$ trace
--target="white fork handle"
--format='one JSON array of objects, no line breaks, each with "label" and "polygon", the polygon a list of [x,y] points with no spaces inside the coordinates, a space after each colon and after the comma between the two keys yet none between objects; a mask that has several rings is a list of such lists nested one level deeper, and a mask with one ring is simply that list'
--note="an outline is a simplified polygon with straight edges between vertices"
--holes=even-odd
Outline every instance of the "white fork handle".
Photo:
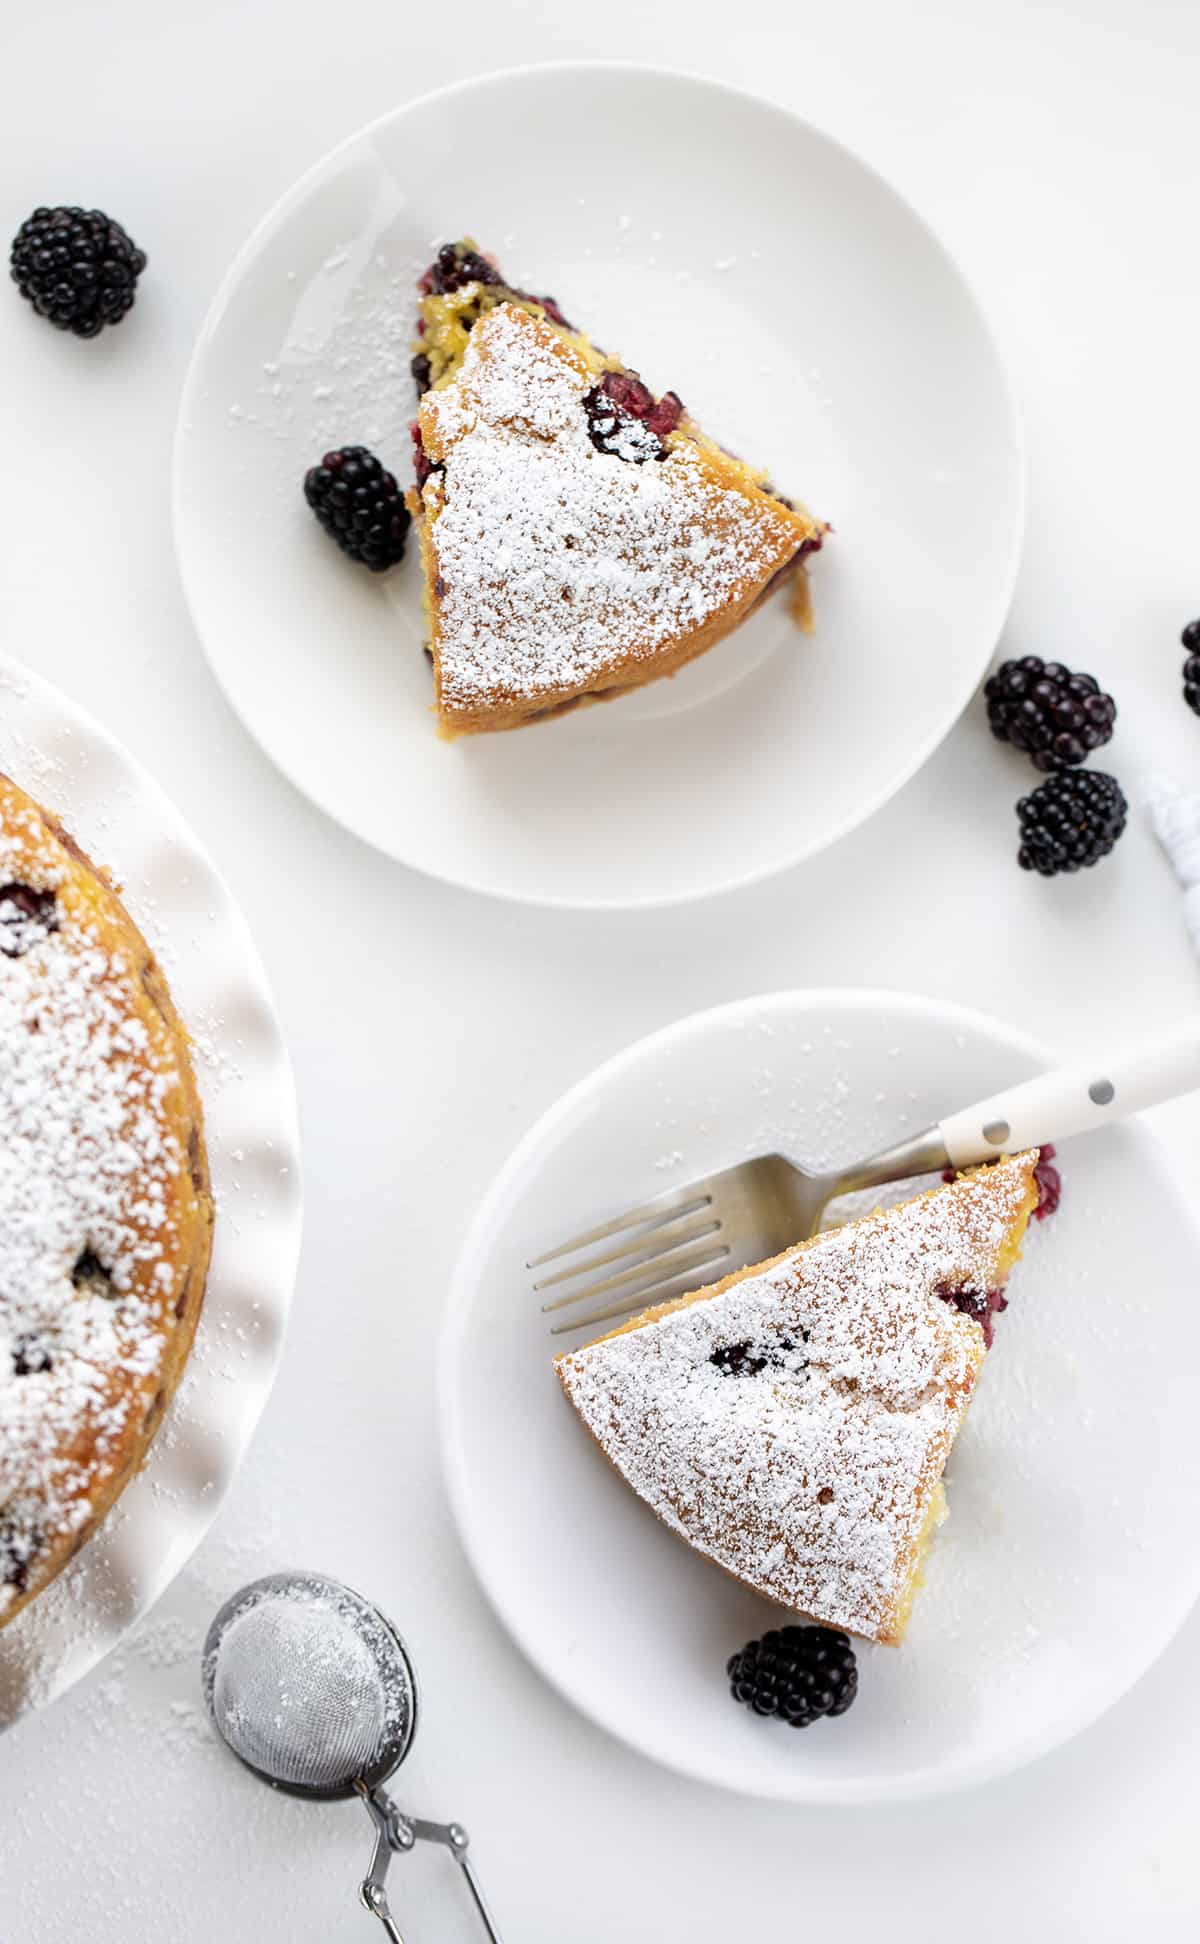
[{"label": "white fork handle", "polygon": [[1108,1059],[1099,1059],[1047,1072],[941,1121],[940,1133],[952,1166],[962,1168],[1096,1128],[1200,1087],[1200,1014],[1195,1014],[1163,1034]]}]

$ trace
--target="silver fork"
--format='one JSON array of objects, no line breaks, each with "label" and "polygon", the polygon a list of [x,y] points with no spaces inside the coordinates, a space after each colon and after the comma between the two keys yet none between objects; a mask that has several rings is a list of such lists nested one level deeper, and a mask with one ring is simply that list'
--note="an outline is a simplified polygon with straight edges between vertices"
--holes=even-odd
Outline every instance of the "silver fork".
[{"label": "silver fork", "polygon": [[959,1169],[1086,1131],[1200,1086],[1200,1017],[1196,1015],[1162,1036],[1112,1059],[1055,1069],[993,1096],[863,1160],[826,1173],[807,1169],[779,1154],[760,1155],[666,1192],[529,1259],[528,1268],[546,1271],[532,1285],[547,1316],[608,1297],[604,1305],[551,1324],[553,1336],[579,1330],[671,1299],[802,1242],[816,1232],[826,1207],[843,1195],[950,1168]]}]

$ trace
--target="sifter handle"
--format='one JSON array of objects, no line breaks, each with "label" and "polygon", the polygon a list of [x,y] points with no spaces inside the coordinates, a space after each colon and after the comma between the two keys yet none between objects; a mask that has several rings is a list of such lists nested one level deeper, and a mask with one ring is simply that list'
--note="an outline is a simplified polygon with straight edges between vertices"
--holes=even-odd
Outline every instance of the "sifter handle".
[{"label": "sifter handle", "polygon": [[468,1855],[469,1839],[467,1831],[461,1823],[440,1824],[401,1815],[396,1819],[409,1830],[412,1838],[436,1842],[449,1848],[460,1869],[491,1944],[503,1944]]},{"label": "sifter handle", "polygon": [[380,1789],[369,1790],[364,1783],[358,1788],[375,1828],[376,1839],[370,1869],[360,1888],[360,1900],[382,1923],[390,1944],[405,1944],[390,1915],[385,1888],[386,1875],[393,1854],[410,1852],[418,1840],[430,1841],[448,1848],[458,1865],[491,1944],[503,1944],[468,1856],[469,1839],[466,1829],[459,1823],[440,1824],[408,1815],[398,1809]]}]

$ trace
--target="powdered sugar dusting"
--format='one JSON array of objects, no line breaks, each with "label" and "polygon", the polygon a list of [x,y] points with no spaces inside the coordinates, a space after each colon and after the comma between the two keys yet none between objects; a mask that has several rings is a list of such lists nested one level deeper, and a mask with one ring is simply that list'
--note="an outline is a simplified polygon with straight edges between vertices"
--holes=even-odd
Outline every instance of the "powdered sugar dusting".
[{"label": "powdered sugar dusting", "polygon": [[[677,1533],[759,1591],[814,1618],[878,1639],[893,1632],[919,1537],[985,1351],[981,1329],[937,1295],[940,1287],[985,1289],[997,1280],[998,1257],[1028,1198],[1032,1156],[1005,1161],[900,1206],[824,1235],[727,1290],[562,1358],[558,1367],[570,1400],[628,1482]],[[730,1349],[742,1353],[740,1372],[713,1362],[714,1352],[728,1365]]]},{"label": "powdered sugar dusting", "polygon": [[623,661],[650,659],[764,582],[794,554],[803,536],[793,514],[720,485],[697,447],[683,439],[662,459],[638,463],[640,444],[623,456],[598,451],[589,436],[583,400],[595,377],[551,325],[513,306],[499,305],[475,324],[460,369],[449,384],[425,395],[420,412],[429,457],[445,466],[422,489],[441,583],[439,621],[440,690],[443,709],[472,708],[488,697],[559,697],[583,691]]},{"label": "powdered sugar dusting", "polygon": [[[185,1164],[163,1108],[177,1074],[155,1050],[125,991],[125,979],[138,973],[105,948],[89,925],[51,895],[45,924],[8,903],[0,970],[0,1104],[5,1136],[0,1152],[0,1583],[0,1618],[35,1573],[38,1552],[88,1523],[90,1481],[110,1464],[119,1441],[146,1408],[146,1381],[157,1371],[164,1343],[160,1309],[175,1280],[162,1238],[171,1232],[169,1188]],[[62,855],[34,810],[6,805],[0,836],[0,882],[55,892],[65,880]]]}]

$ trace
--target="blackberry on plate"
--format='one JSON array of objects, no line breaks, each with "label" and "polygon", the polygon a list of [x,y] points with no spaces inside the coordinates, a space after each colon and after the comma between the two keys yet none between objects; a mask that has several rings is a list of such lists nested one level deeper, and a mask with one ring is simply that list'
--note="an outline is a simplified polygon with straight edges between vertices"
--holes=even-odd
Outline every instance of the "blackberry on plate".
[{"label": "blackberry on plate", "polygon": [[1115,703],[1090,674],[1073,672],[1063,665],[1033,655],[1004,662],[986,682],[985,693],[989,722],[995,737],[1030,755],[1037,769],[1054,771],[1082,764],[1090,752],[1110,741],[1117,712]]},{"label": "blackberry on plate", "polygon": [[1128,804],[1116,779],[1100,771],[1064,772],[1051,777],[1016,805],[1021,839],[1018,858],[1021,867],[1048,876],[1092,866],[1111,851],[1125,828]]},{"label": "blackberry on plate", "polygon": [[751,1641],[726,1664],[733,1698],[761,1716],[774,1716],[799,1729],[821,1718],[843,1715],[853,1703],[857,1692],[858,1676],[855,1652],[846,1634],[830,1627],[789,1625]]},{"label": "blackberry on plate", "polygon": [[1183,692],[1185,700],[1194,713],[1200,715],[1200,617],[1188,623],[1182,631],[1180,639],[1187,655],[1183,666]]},{"label": "blackberry on plate", "polygon": [[320,523],[349,557],[380,573],[401,560],[411,519],[396,481],[376,456],[363,446],[348,446],[325,454],[319,465],[310,468],[304,479],[304,495]]},{"label": "blackberry on plate", "polygon": [[104,326],[117,324],[133,306],[138,278],[148,262],[145,253],[135,245],[122,226],[99,210],[86,211],[76,206],[38,207],[22,224],[11,246],[11,276],[36,311],[57,327],[84,338],[96,336]]}]

